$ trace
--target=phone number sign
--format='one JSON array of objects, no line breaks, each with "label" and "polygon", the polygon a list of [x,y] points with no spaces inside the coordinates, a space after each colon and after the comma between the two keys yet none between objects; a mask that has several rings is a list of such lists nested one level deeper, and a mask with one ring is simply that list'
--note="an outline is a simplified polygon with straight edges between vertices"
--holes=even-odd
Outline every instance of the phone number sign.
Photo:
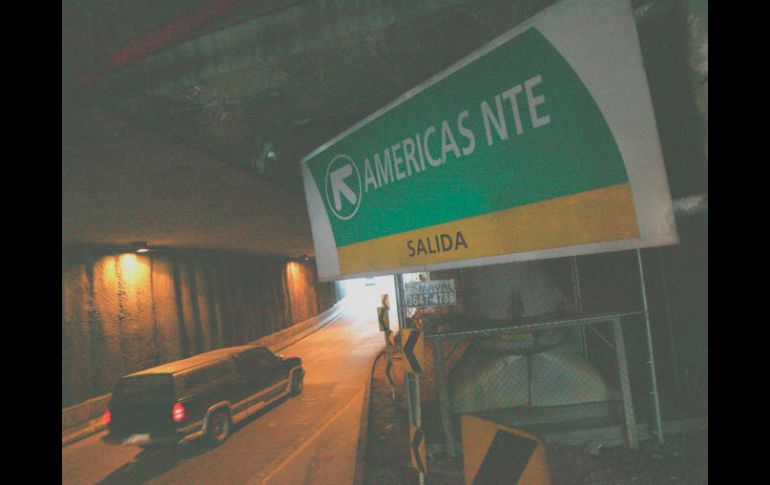
[{"label": "phone number sign", "polygon": [[448,280],[439,280],[405,283],[405,301],[407,307],[427,307],[451,305],[456,304],[456,292],[453,278]]}]

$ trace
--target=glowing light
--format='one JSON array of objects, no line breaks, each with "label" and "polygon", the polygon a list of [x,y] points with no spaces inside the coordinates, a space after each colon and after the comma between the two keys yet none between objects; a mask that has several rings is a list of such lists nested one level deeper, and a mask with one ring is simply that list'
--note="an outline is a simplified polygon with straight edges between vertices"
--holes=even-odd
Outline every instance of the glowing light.
[{"label": "glowing light", "polygon": [[174,404],[172,411],[172,415],[174,422],[178,422],[182,421],[185,417],[185,409],[183,405],[178,402]]},{"label": "glowing light", "polygon": [[136,255],[132,254],[122,254],[119,258],[121,268],[121,272],[125,280],[129,282],[135,282],[136,280],[139,267],[139,263]]},{"label": "glowing light", "polygon": [[346,309],[350,313],[369,317],[376,316],[377,307],[381,306],[382,293],[390,295],[391,313],[390,317],[392,322],[397,322],[397,316],[394,279],[391,275],[386,277],[362,278],[344,280],[340,283],[347,298]]},{"label": "glowing light", "polygon": [[111,412],[108,408],[104,413],[103,418],[103,424],[108,426],[111,421]]},{"label": "glowing light", "polygon": [[[134,253],[127,253],[119,255],[115,260],[114,270],[107,281],[115,285],[124,284],[127,291],[132,292],[146,285],[149,277],[149,262],[146,256],[140,256]],[[118,279],[122,280],[119,283]]]}]

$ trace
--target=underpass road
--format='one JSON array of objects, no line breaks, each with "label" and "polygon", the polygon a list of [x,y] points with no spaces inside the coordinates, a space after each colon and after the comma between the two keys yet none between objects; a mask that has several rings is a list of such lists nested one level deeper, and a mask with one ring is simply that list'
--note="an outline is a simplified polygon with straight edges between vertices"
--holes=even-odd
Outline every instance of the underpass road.
[{"label": "underpass road", "polygon": [[347,475],[351,480],[359,429],[359,422],[365,385],[370,377],[371,362],[385,344],[372,308],[370,319],[349,312],[343,313],[338,319],[300,341],[279,352],[286,356],[301,356],[306,373],[303,392],[298,396],[285,399],[239,424],[224,445],[213,448],[197,443],[174,449],[143,449],[131,446],[110,446],[101,442],[102,432],[62,448],[62,474],[64,484],[123,483],[264,483],[267,479],[271,483],[339,483]]}]

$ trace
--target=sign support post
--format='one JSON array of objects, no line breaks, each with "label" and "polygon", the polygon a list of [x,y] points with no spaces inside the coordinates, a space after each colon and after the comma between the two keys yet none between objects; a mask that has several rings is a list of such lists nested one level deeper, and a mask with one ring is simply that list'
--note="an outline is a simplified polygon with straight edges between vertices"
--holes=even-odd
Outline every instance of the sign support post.
[{"label": "sign support post", "polygon": [[[573,288],[574,303],[577,314],[582,315],[583,311],[581,288],[580,280],[577,257],[572,255],[571,260],[571,268]],[[584,326],[580,326],[581,348],[583,355],[587,357],[587,350],[586,331]]]},{"label": "sign support post", "polygon": [[622,400],[624,413],[624,420],[627,440],[629,449],[636,451],[639,447],[633,403],[630,387],[630,383],[622,324],[620,318],[616,318],[612,320],[612,326],[620,386]]},{"label": "sign support post", "polygon": [[[421,417],[420,394],[419,379],[418,374],[405,371],[405,380],[406,394],[408,406],[409,426],[421,430]],[[395,286],[398,310],[399,329],[408,328],[406,316],[406,302],[404,296],[404,286],[403,277],[400,273],[395,276]],[[425,474],[418,469],[420,485],[425,485]]]},{"label": "sign support post", "polygon": [[444,432],[447,452],[452,458],[456,458],[456,453],[452,421],[451,407],[448,387],[445,370],[445,360],[443,352],[441,340],[436,339],[432,341],[432,346],[434,358],[434,365],[436,377],[436,385],[439,397],[439,403],[440,415]]},{"label": "sign support post", "polygon": [[644,271],[640,249],[636,249],[636,254],[639,271],[640,286],[644,317],[649,360],[646,362],[650,365],[650,370],[652,386],[651,394],[653,399],[654,415],[656,429],[655,433],[659,444],[663,444],[664,440],[657,382],[652,341],[651,328],[645,284]]}]

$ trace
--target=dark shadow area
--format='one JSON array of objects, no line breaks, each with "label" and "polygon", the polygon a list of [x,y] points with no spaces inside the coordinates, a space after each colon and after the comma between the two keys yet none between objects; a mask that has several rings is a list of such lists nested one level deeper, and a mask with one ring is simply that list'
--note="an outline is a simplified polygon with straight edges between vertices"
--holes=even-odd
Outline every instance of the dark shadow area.
[{"label": "dark shadow area", "polygon": [[99,483],[104,484],[130,484],[143,483],[166,472],[179,464],[199,456],[209,450],[211,446],[200,441],[184,446],[154,447],[145,449],[137,455],[135,460],[121,467],[109,475]]}]

